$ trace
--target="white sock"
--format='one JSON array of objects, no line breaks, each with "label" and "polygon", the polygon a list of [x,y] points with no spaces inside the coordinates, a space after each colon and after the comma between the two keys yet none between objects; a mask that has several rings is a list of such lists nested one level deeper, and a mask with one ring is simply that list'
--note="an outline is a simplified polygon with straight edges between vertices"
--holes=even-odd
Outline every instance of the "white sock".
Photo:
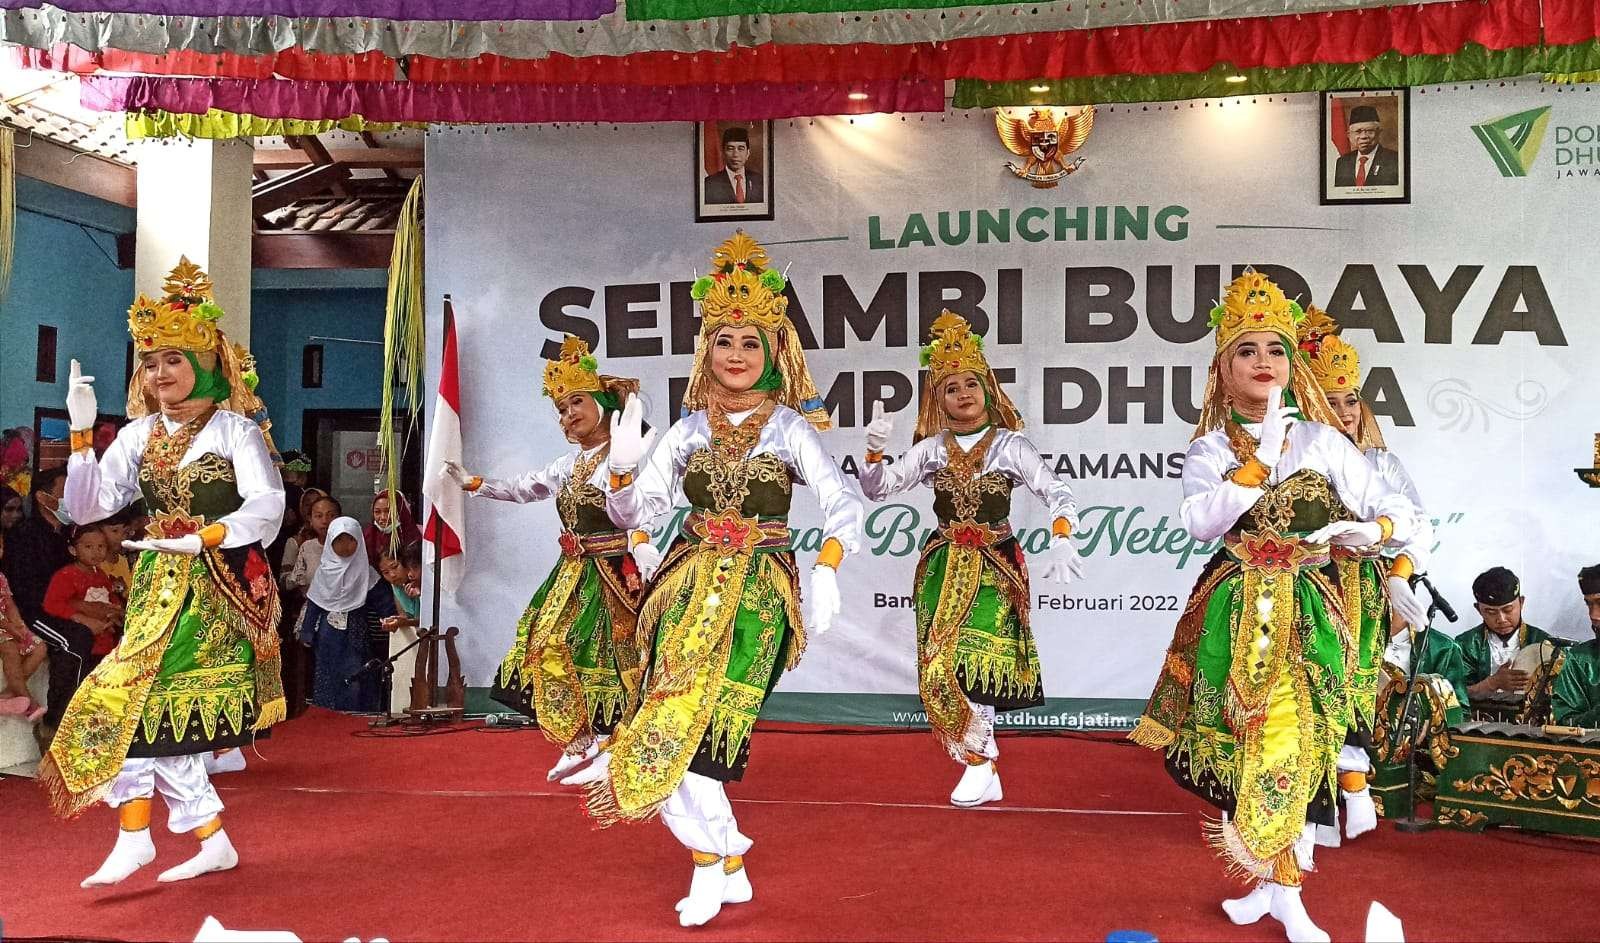
[{"label": "white sock", "polygon": [[238,856],[224,830],[219,828],[216,832],[201,841],[200,851],[187,861],[164,872],[158,877],[158,881],[168,883],[190,879],[209,872],[228,870],[238,866]]},{"label": "white sock", "polygon": [[111,852],[96,872],[81,882],[83,888],[114,885],[124,880],[140,868],[154,860],[156,852],[148,827],[135,831],[119,830],[116,842]]},{"label": "white sock", "polygon": [[1264,882],[1259,884],[1247,894],[1242,897],[1222,901],[1222,907],[1232,923],[1243,926],[1256,923],[1269,912],[1272,899],[1272,885]]},{"label": "white sock", "polygon": [[1374,830],[1377,826],[1377,813],[1369,787],[1356,792],[1343,792],[1346,803],[1345,835],[1352,840],[1358,836]]},{"label": "white sock", "polygon": [[720,859],[713,863],[695,867],[688,896],[677,904],[680,927],[703,926],[720,912],[728,877],[723,871],[723,865]]},{"label": "white sock", "polygon": [[1273,894],[1269,913],[1283,925],[1289,943],[1330,943],[1330,936],[1312,921],[1303,904],[1300,887],[1290,887],[1279,884],[1272,887]]}]

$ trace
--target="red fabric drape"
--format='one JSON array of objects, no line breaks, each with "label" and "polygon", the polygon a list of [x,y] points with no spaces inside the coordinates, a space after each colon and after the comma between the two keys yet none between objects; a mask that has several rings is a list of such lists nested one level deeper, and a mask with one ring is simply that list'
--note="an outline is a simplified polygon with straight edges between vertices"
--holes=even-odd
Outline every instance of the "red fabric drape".
[{"label": "red fabric drape", "polygon": [[159,55],[114,49],[90,51],[63,42],[48,49],[21,48],[16,51],[23,67],[73,72],[85,76],[101,71],[150,75],[267,79],[275,75],[292,79],[346,81],[393,81],[399,74],[396,62],[379,52],[350,55],[333,55],[290,49],[266,56],[245,56],[232,53],[203,53],[190,50],[178,50]]}]

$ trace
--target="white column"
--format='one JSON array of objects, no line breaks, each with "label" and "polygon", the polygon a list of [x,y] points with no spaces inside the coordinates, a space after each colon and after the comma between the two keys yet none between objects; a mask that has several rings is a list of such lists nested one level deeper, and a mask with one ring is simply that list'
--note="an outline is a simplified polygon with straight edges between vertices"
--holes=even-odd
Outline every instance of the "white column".
[{"label": "white column", "polygon": [[235,343],[249,344],[253,221],[251,194],[254,146],[242,140],[210,141],[198,140],[191,143],[146,142],[140,149],[137,168],[137,227],[135,261],[135,291],[156,296],[166,274],[184,255],[207,271],[216,287],[216,301],[224,310],[223,329]]}]

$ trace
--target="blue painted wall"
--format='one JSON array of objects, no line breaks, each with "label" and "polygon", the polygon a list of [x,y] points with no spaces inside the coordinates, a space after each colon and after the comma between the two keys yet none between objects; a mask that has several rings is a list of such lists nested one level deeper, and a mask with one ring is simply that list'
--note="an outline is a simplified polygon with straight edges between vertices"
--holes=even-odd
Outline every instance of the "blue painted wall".
[{"label": "blue painted wall", "polygon": [[[79,358],[85,372],[95,376],[101,412],[121,415],[125,405],[126,355],[126,311],[134,296],[133,271],[117,269],[115,233],[134,230],[135,211],[27,178],[18,178],[17,246],[11,291],[0,304],[0,428],[32,425],[35,406],[63,407],[69,358]],[[385,297],[383,270],[307,271],[257,270],[253,275],[251,344],[262,380],[259,390],[273,418],[276,441],[281,449],[300,447],[302,412],[307,409],[377,409],[381,402],[382,346],[310,339],[313,335],[382,341]],[[58,327],[58,380],[54,384],[34,382],[37,327],[41,323]],[[323,388],[301,388],[301,349],[308,343],[322,343],[325,351]]]},{"label": "blue painted wall", "polygon": [[[251,348],[256,356],[261,382],[258,389],[272,417],[275,440],[280,449],[301,448],[302,413],[309,409],[376,409],[381,405],[382,347],[376,343],[355,343],[339,340],[314,340],[315,336],[382,342],[386,291],[381,287],[353,288],[257,288],[252,294]],[[319,390],[302,388],[302,350],[308,344],[321,344],[324,350],[323,385]]]},{"label": "blue painted wall", "polygon": [[[133,298],[133,271],[116,268],[116,232],[133,229],[133,210],[25,178],[17,179],[16,245],[10,292],[0,302],[0,428],[32,426],[35,406],[63,407],[69,358],[78,358],[85,372],[95,377],[101,412],[122,415],[126,396],[126,311]],[[58,327],[56,383],[35,382],[37,330],[40,324]]]}]

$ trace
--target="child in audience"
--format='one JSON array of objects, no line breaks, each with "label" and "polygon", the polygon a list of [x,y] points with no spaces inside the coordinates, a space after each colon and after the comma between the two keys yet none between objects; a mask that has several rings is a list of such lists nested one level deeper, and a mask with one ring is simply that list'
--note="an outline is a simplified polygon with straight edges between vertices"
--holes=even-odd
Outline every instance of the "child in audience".
[{"label": "child in audience", "polygon": [[396,556],[385,553],[380,558],[379,573],[390,586],[395,600],[397,614],[382,620],[383,629],[390,632],[403,628],[416,628],[419,622],[420,600],[421,541],[412,541],[401,548]]},{"label": "child in audience", "polygon": [[69,540],[69,552],[73,560],[54,574],[47,589],[42,608],[47,615],[84,625],[96,636],[91,654],[96,657],[108,654],[115,648],[124,620],[123,604],[113,580],[101,568],[110,553],[105,533],[99,525],[73,527]]},{"label": "child in audience", "polygon": [[361,525],[352,518],[338,517],[327,528],[325,545],[307,593],[307,601],[297,637],[315,652],[315,672],[311,702],[321,707],[348,712],[371,712],[379,709],[381,677],[377,671],[361,672],[368,659],[387,652],[372,652],[369,641],[371,630],[378,629],[382,617],[395,615],[394,595],[367,560],[363,547]]},{"label": "child in audience", "polygon": [[[3,671],[4,686],[0,690],[0,715],[13,715],[24,716],[32,723],[44,715],[45,707],[33,701],[27,686],[28,680],[44,661],[47,654],[45,646],[27,627],[15,603],[6,577],[0,573],[0,667]],[[4,535],[0,532],[0,559],[4,554]]]},{"label": "child in audience", "polygon": [[126,509],[100,523],[106,538],[108,548],[107,557],[100,567],[117,585],[117,595],[125,601],[132,585],[132,564],[122,545],[124,540],[143,539],[143,534],[135,535],[131,523],[134,515],[131,509]]},{"label": "child in audience", "polygon": [[310,586],[314,575],[320,564],[324,542],[331,522],[342,515],[341,504],[331,496],[323,495],[312,502],[309,510],[308,523],[310,534],[298,544],[295,563],[288,576],[284,577],[283,588],[291,590],[305,590]]}]

